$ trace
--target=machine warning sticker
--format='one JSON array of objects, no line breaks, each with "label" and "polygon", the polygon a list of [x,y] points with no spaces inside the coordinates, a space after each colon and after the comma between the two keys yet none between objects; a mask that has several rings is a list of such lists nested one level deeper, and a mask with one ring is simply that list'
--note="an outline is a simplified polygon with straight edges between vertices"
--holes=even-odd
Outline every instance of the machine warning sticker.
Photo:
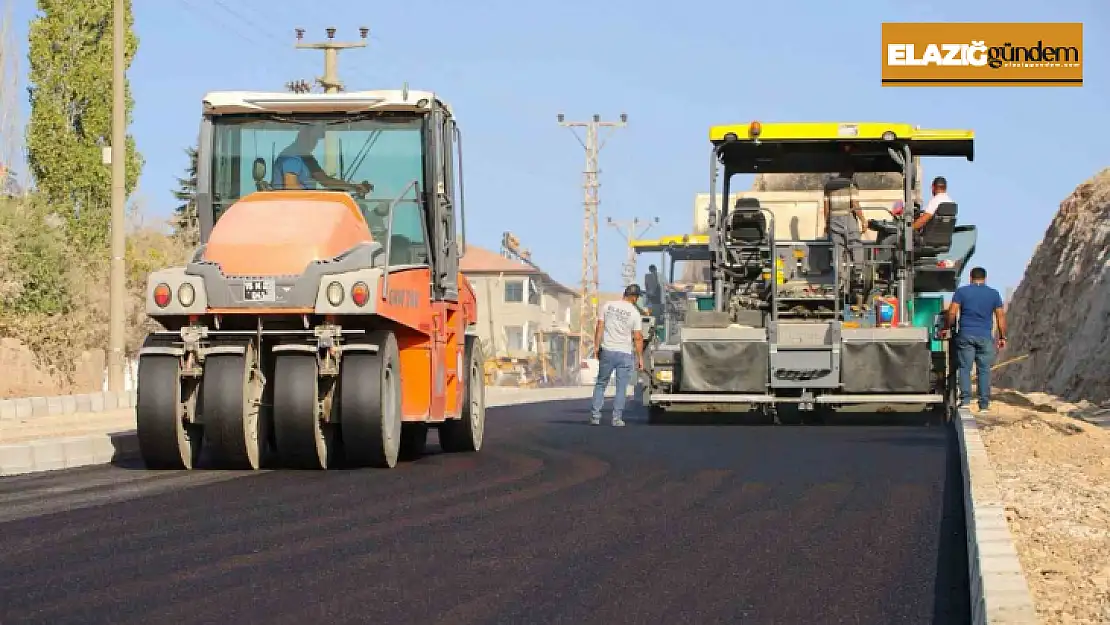
[{"label": "machine warning sticker", "polygon": [[838,126],[838,136],[841,137],[849,138],[858,136],[858,126],[854,124],[842,124]]}]

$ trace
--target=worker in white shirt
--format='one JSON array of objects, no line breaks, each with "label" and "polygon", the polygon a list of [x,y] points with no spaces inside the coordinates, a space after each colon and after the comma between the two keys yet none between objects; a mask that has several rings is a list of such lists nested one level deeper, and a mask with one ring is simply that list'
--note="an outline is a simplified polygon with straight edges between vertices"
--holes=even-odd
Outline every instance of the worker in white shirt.
[{"label": "worker in white shirt", "polygon": [[[947,180],[942,176],[937,176],[931,183],[932,198],[912,223],[915,235],[915,248],[920,246],[920,236],[924,227],[932,218],[940,204],[953,201],[947,192]],[[884,246],[894,247],[899,239],[899,232],[894,232],[884,237],[879,243]],[[893,259],[893,252],[885,251],[881,254],[888,260]],[[899,215],[901,211],[893,213]]]},{"label": "worker in white shirt", "polygon": [[919,234],[935,213],[940,204],[953,201],[947,193],[947,180],[942,176],[937,176],[932,182],[931,189],[932,193],[932,197],[920,214],[913,222],[913,228]]}]

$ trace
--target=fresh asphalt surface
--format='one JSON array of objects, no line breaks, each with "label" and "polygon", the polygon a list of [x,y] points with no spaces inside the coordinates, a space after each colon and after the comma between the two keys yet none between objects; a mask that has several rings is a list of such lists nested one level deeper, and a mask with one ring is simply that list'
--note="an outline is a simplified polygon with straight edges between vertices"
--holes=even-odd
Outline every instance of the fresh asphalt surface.
[{"label": "fresh asphalt surface", "polygon": [[387,623],[621,624],[625,623],[892,624],[969,623],[965,537],[954,432],[949,427],[899,424],[764,427],[757,425],[648,425],[634,413],[625,428],[587,426],[587,400],[489,408],[485,446],[477,455],[441,455],[433,433],[426,458],[387,471],[149,472],[137,465],[96,467],[0,479],[0,624],[224,624]]}]

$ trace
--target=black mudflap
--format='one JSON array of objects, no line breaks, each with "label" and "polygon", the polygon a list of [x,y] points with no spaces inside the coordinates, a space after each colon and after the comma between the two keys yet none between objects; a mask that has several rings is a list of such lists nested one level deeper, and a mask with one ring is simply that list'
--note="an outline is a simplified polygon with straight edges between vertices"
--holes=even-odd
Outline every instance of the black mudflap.
[{"label": "black mudflap", "polygon": [[932,356],[928,342],[908,341],[856,341],[843,343],[841,347],[841,376],[843,392],[851,394],[878,393],[927,393],[931,390],[932,370]]}]

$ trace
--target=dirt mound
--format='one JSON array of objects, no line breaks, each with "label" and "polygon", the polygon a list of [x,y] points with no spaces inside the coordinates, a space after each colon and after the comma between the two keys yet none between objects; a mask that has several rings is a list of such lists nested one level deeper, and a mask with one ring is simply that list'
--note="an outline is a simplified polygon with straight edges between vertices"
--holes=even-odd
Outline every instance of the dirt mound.
[{"label": "dirt mound", "polygon": [[[757,174],[752,186],[752,191],[803,191],[822,190],[826,181],[832,178],[835,174]],[[894,190],[903,188],[903,178],[901,174],[893,173],[858,173],[853,176],[853,180],[861,190]]]},{"label": "dirt mound", "polygon": [[1110,370],[1110,209],[1110,167],[1080,185],[1063,202],[1031,259],[1007,309],[1009,345],[998,361],[1029,355],[1024,359],[998,370],[996,384],[1024,391],[1044,391],[1072,401],[1087,400],[1098,403],[1110,399],[1110,388],[1105,373]]}]

